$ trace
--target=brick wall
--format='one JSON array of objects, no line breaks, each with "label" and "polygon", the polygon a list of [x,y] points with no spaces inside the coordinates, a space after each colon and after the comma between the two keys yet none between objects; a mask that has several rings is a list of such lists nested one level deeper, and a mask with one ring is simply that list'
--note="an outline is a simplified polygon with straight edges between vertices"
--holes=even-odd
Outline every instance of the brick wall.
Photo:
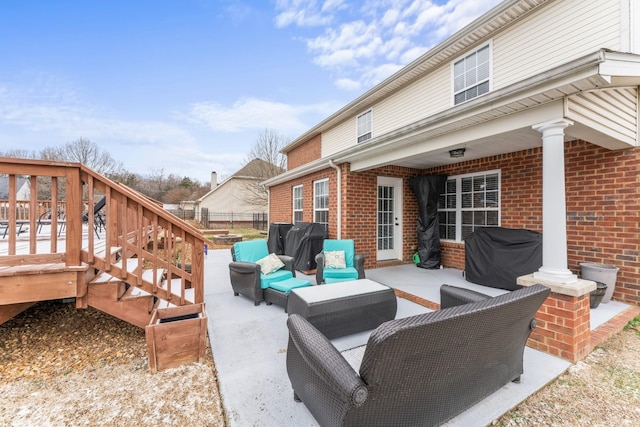
[{"label": "brick wall", "polygon": [[295,148],[287,153],[287,161],[288,169],[291,170],[317,159],[321,158],[321,134],[318,134],[299,146]]},{"label": "brick wall", "polygon": [[588,294],[577,297],[552,293],[536,313],[537,326],[532,332],[527,345],[538,350],[554,355],[573,362],[581,360],[588,355],[592,348],[591,341],[590,318],[590,300]]},{"label": "brick wall", "polygon": [[[640,172],[640,149],[611,151],[580,140],[565,143],[565,170],[567,213],[568,269],[580,275],[580,262],[591,262],[616,265],[619,269],[614,299],[640,306]],[[501,221],[502,227],[527,229],[542,232],[542,149],[538,148],[430,169],[424,173],[442,173],[453,175],[497,169],[501,169]],[[464,269],[464,245],[442,242],[442,262],[445,266]]]},{"label": "brick wall", "polygon": [[293,187],[299,185],[303,185],[303,222],[313,222],[313,185],[314,181],[329,178],[329,236],[335,236],[337,228],[336,214],[337,210],[337,188],[336,171],[332,168],[328,168],[285,183],[270,187],[270,211],[269,213],[271,222],[293,222],[293,210],[292,199]]},{"label": "brick wall", "polygon": [[[580,274],[579,262],[594,262],[620,266],[614,299],[640,306],[640,204],[638,190],[640,186],[640,148],[618,151],[610,151],[584,141],[574,141],[565,143],[567,212],[568,266],[575,273]],[[341,165],[343,199],[342,238],[354,238],[358,252],[366,256],[366,268],[385,267],[390,262],[376,262],[376,200],[377,176],[403,177],[404,182],[403,199],[404,203],[403,214],[404,233],[403,260],[408,263],[417,248],[417,223],[418,209],[415,196],[409,186],[409,179],[413,176],[444,173],[448,176],[501,169],[501,222],[503,227],[528,229],[542,232],[542,148],[537,148],[454,164],[422,171],[391,166],[362,172],[350,172],[347,165]],[[291,199],[292,185],[304,184],[304,221],[313,221],[313,180],[328,177],[330,185],[330,237],[337,236],[337,220],[336,177],[335,170],[329,169],[271,188],[271,221],[291,222],[292,214]],[[444,266],[464,269],[464,244],[442,242],[442,262]]]}]

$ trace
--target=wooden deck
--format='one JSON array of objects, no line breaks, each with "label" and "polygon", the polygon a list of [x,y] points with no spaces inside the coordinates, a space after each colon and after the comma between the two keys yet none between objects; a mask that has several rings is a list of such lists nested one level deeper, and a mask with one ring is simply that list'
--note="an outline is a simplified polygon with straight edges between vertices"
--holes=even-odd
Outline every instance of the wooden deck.
[{"label": "wooden deck", "polygon": [[[145,328],[155,308],[203,303],[204,244],[209,243],[198,230],[161,208],[159,203],[102,176],[81,164],[18,159],[0,158],[0,173],[9,176],[9,200],[0,200],[0,309],[0,324],[39,301],[75,297],[77,309],[92,306],[138,326]],[[30,200],[15,201],[16,179],[19,175],[30,177]],[[182,260],[189,260],[189,269]]]}]

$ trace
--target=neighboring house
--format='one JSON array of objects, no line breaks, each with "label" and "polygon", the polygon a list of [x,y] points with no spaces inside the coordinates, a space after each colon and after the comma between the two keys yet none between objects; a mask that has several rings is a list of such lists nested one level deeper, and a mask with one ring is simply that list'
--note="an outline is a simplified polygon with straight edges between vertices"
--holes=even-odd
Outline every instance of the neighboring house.
[{"label": "neighboring house", "polygon": [[575,282],[582,261],[612,264],[620,267],[615,298],[640,305],[639,173],[640,153],[638,146],[638,87],[640,83],[640,6],[637,0],[507,0],[298,137],[283,150],[288,159],[288,171],[263,183],[270,191],[270,222],[311,221],[325,223],[331,238],[355,238],[357,252],[366,256],[366,269],[402,262],[410,263],[418,245],[417,233],[418,203],[408,181],[415,176],[442,174],[447,177],[444,193],[439,198],[438,212],[442,265],[464,269],[464,238],[480,226],[496,226],[531,229],[543,233],[543,265],[536,275],[539,279],[563,284]]},{"label": "neighboring house", "polygon": [[[193,207],[196,219],[202,221],[203,213],[229,215],[233,214],[248,215],[255,213],[268,213],[268,201],[266,193],[260,183],[266,178],[273,175],[272,171],[274,166],[260,159],[254,159],[228,178],[218,184],[217,179],[217,174],[213,171],[212,176],[211,190],[200,198],[193,202]],[[186,202],[185,206],[191,205],[191,202]],[[277,168],[278,173],[283,171]]]},{"label": "neighboring house", "polygon": [[[27,178],[16,177],[16,200],[22,201],[23,200],[29,200],[30,196],[30,180]],[[9,200],[9,180],[7,176],[0,176],[0,200]]]}]

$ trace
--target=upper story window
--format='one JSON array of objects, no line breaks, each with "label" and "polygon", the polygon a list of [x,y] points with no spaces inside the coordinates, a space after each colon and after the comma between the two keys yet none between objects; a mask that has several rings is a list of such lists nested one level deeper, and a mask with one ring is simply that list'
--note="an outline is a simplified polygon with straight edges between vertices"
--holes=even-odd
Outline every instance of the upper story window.
[{"label": "upper story window", "polygon": [[362,114],[357,117],[357,142],[359,143],[368,140],[372,138],[372,109]]},{"label": "upper story window", "polygon": [[454,103],[456,105],[484,94],[490,92],[491,68],[491,42],[468,54],[454,62],[453,69]]},{"label": "upper story window", "polygon": [[328,229],[329,215],[329,183],[327,178],[314,182],[314,222],[320,223],[324,225],[326,230]]},{"label": "upper story window", "polygon": [[495,171],[463,175],[449,177],[446,184],[445,191],[440,197],[438,204],[439,230],[441,239],[461,242],[478,228],[500,226],[500,171]]},{"label": "upper story window", "polygon": [[292,196],[293,202],[293,223],[295,224],[303,221],[303,185],[293,186],[293,192]]}]

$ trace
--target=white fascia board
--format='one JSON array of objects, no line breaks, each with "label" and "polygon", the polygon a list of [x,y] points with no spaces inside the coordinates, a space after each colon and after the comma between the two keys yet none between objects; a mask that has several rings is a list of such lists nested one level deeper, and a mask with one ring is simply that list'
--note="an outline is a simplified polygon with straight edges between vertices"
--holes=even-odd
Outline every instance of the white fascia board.
[{"label": "white fascia board", "polygon": [[[560,70],[553,70],[475,99],[469,102],[383,135],[368,142],[364,145],[352,147],[342,152],[333,155],[334,161],[357,163],[383,151],[399,150],[402,146],[415,143],[417,135],[434,137],[453,132],[463,127],[462,123],[476,123],[467,126],[473,128],[482,122],[496,120],[500,116],[487,114],[492,111],[506,110],[503,116],[530,109],[562,98],[573,93],[608,85],[610,81],[600,78],[598,71],[601,51],[579,60],[581,65],[576,62],[567,65]],[[541,97],[543,101],[533,101]],[[532,106],[531,102],[539,104]],[[390,146],[394,148],[384,148]]]},{"label": "white fascia board", "polygon": [[322,158],[303,165],[292,170],[268,179],[259,183],[260,185],[264,185],[265,187],[269,187],[298,178],[302,177],[308,174],[322,170],[331,167],[331,158]]},{"label": "white fascia board", "polygon": [[532,124],[553,120],[562,117],[564,109],[563,100],[560,99],[537,107],[528,109],[493,120],[469,127],[462,128],[453,132],[432,136],[428,133],[415,135],[412,139],[413,143],[399,147],[389,147],[384,151],[367,157],[351,161],[350,166],[350,171],[360,171],[383,166],[395,161],[421,154],[430,153],[438,153],[449,150],[453,147],[489,137],[525,128],[530,128]]}]

